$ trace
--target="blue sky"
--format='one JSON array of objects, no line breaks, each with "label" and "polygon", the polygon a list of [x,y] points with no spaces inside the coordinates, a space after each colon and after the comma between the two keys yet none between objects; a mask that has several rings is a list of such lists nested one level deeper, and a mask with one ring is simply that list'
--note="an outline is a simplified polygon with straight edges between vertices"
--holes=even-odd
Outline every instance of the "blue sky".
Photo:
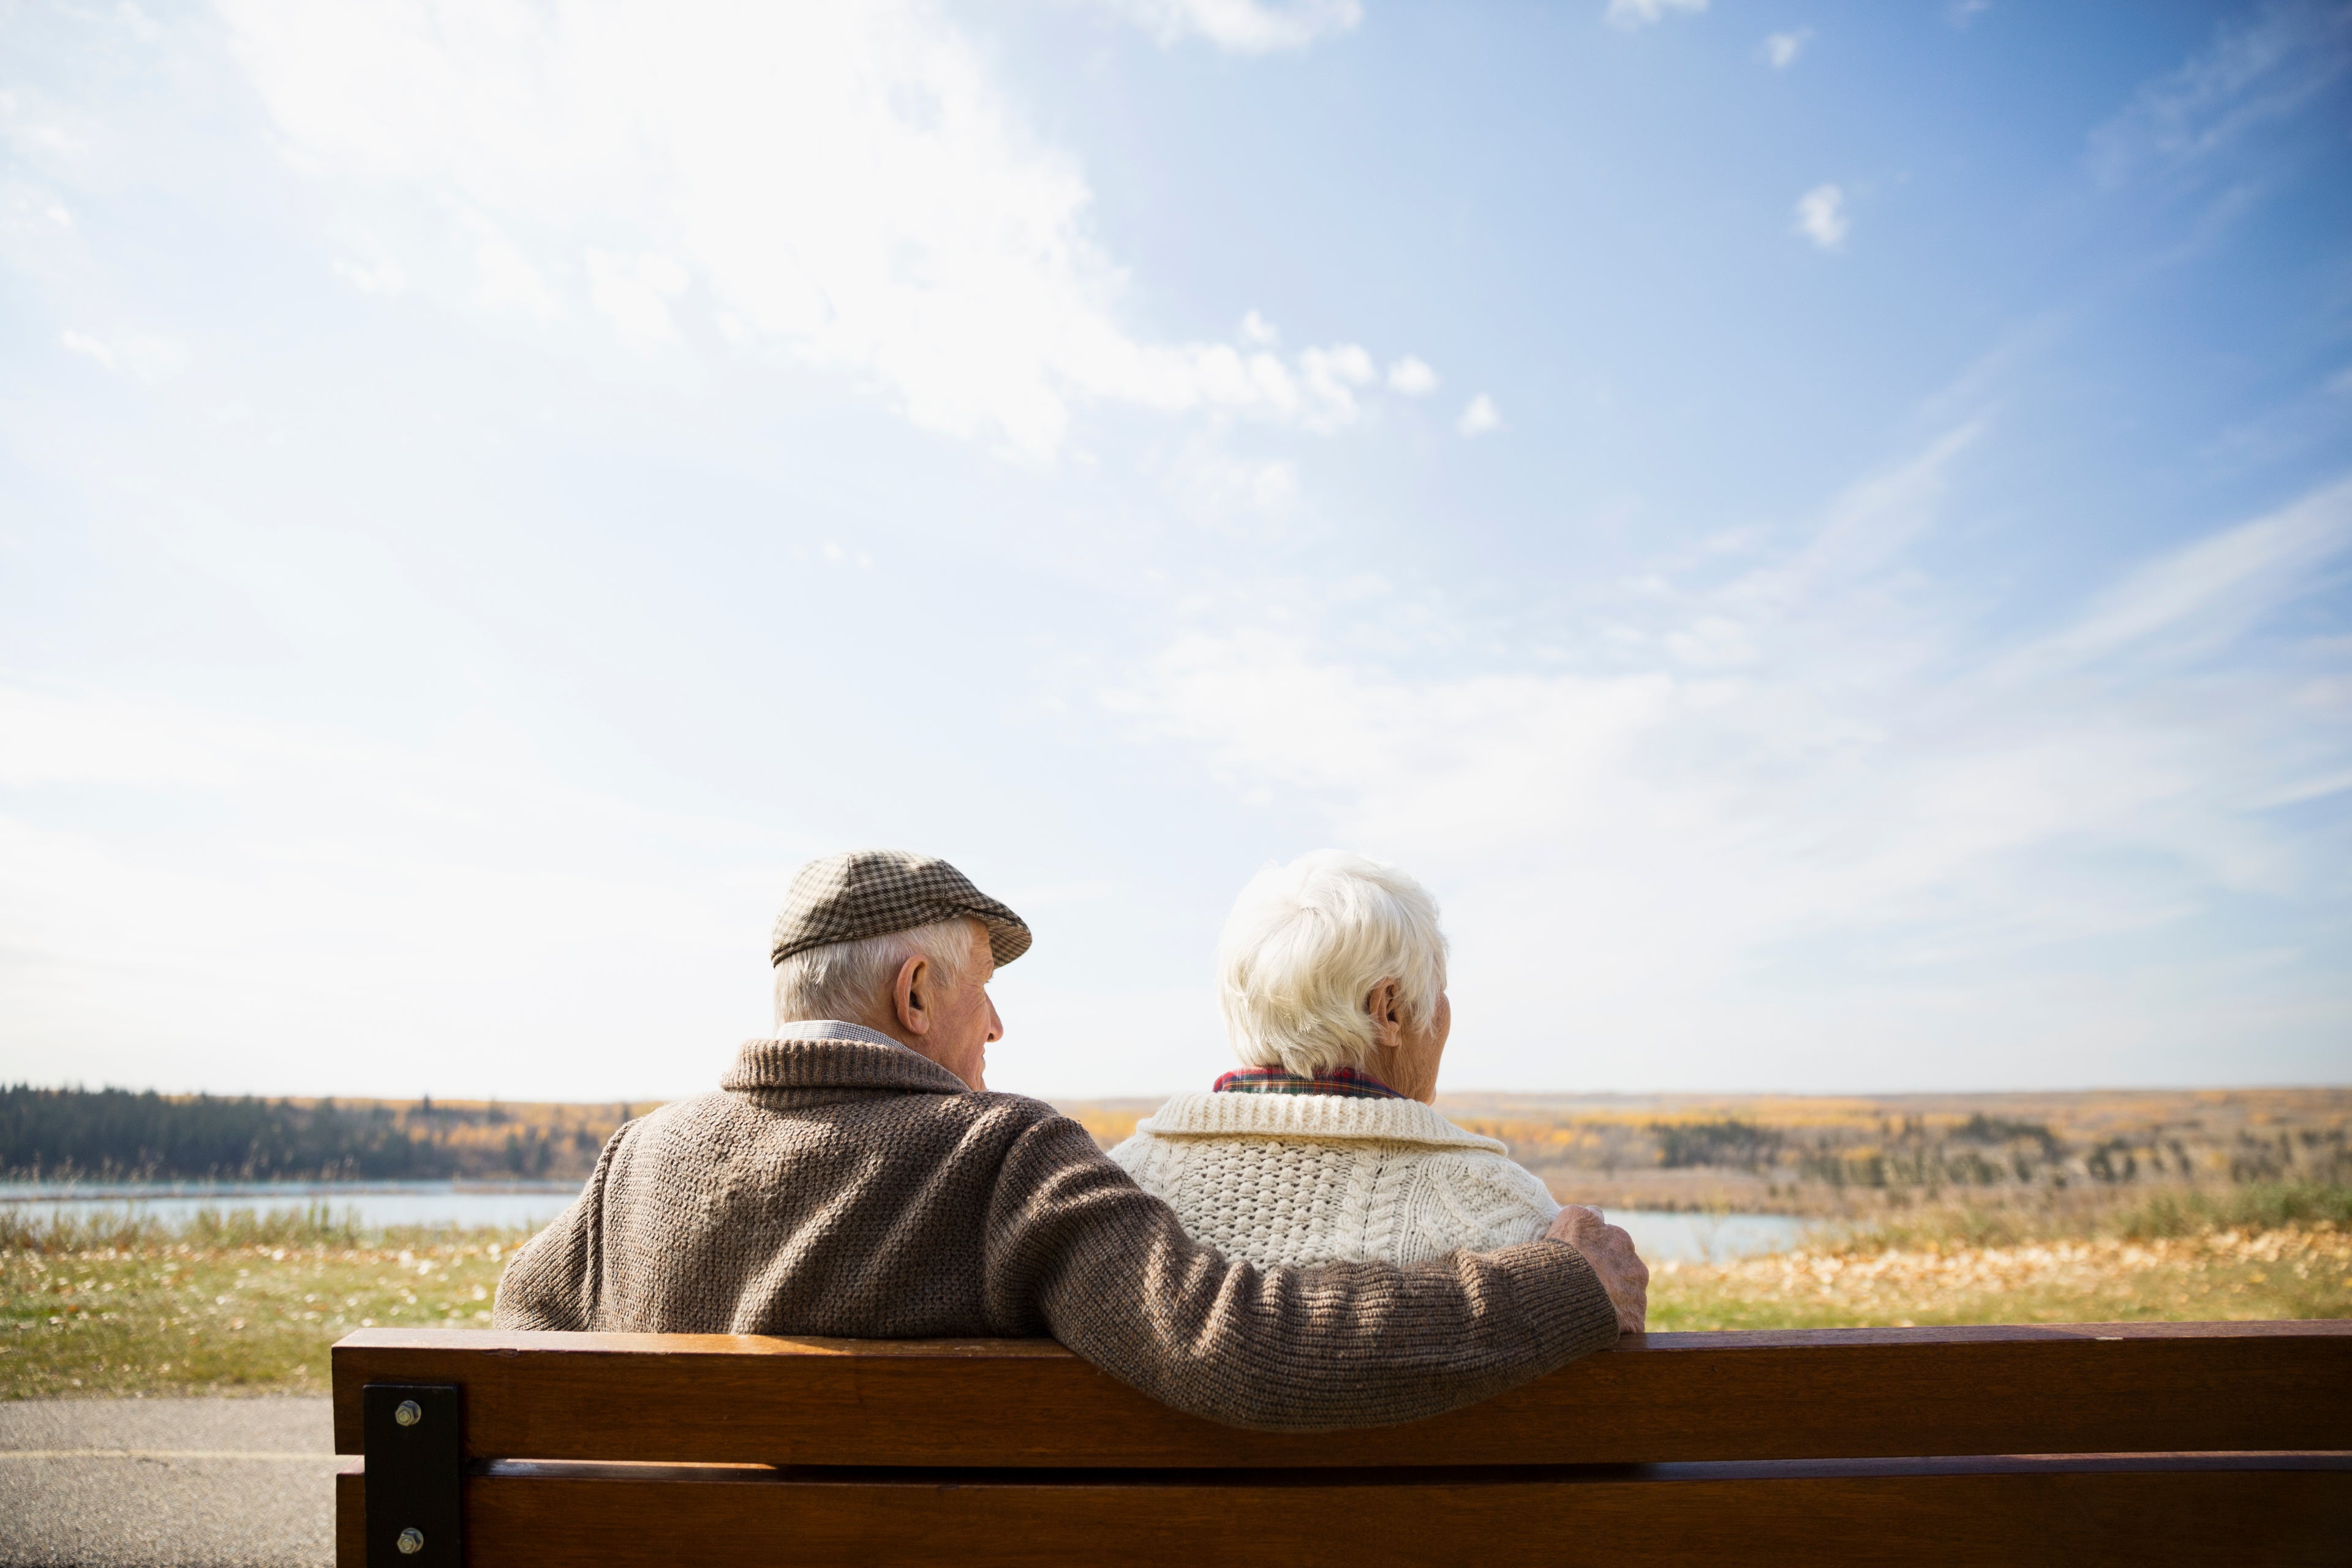
[{"label": "blue sky", "polygon": [[867,843],[945,853],[1033,920],[1037,947],[1001,978],[993,1085],[1061,1095],[1197,1086],[1226,1062],[1207,984],[1222,911],[1257,866],[1329,844],[1401,862],[1438,892],[1454,944],[1450,1089],[1845,1090],[2346,1081],[2351,1073],[2352,14],[2342,6],[1589,1],[1544,6],[1131,0],[800,6],[224,2],[213,7],[6,5],[0,27],[0,1078],[244,1091],[644,1098],[699,1089],[766,1016],[765,923],[800,859]]}]

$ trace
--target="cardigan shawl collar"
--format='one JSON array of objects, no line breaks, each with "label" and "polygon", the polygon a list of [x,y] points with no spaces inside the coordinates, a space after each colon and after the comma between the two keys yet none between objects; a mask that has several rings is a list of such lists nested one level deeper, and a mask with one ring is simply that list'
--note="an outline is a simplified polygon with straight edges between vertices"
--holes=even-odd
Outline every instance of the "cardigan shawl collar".
[{"label": "cardigan shawl collar", "polygon": [[1360,1099],[1325,1095],[1275,1095],[1189,1092],[1171,1097],[1151,1118],[1138,1123],[1137,1131],[1160,1135],[1261,1136],[1297,1139],[1347,1139],[1475,1149],[1498,1154],[1507,1153],[1507,1144],[1457,1127],[1432,1107],[1407,1099]]},{"label": "cardigan shawl collar", "polygon": [[744,1041],[719,1085],[727,1091],[853,1089],[947,1094],[970,1093],[969,1086],[945,1068],[882,1035],[857,1026],[824,1022],[812,1025],[787,1025],[788,1035]]}]

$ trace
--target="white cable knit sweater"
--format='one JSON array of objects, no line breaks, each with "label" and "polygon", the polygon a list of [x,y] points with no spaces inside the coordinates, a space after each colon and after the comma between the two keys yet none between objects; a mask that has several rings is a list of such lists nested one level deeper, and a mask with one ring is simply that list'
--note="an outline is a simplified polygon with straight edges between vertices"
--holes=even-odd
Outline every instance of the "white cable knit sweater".
[{"label": "white cable knit sweater", "polygon": [[1504,1143],[1459,1129],[1430,1107],[1412,1100],[1235,1093],[1187,1093],[1173,1097],[1110,1154],[1141,1186],[1170,1204],[1192,1238],[1266,1268],[1372,1259],[1405,1266],[1457,1249],[1488,1250],[1540,1237],[1560,1208],[1538,1178],[1509,1160]]}]

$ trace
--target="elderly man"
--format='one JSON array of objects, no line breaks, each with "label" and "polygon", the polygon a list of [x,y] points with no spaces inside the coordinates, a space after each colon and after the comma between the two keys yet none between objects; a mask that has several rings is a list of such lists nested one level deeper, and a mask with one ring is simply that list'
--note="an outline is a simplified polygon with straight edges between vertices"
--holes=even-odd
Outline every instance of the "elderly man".
[{"label": "elderly man", "polygon": [[1307,1270],[1258,1268],[1189,1240],[1172,1210],[1135,1185],[1079,1126],[1037,1100],[984,1090],[985,1047],[1003,1034],[986,983],[1031,944],[1027,925],[942,860],[869,850],[813,862],[797,875],[773,935],[777,1034],[742,1046],[717,1093],[668,1105],[616,1131],[575,1205],[520,1250],[500,1284],[493,1319],[500,1328],[911,1338],[1051,1335],[1113,1376],[1179,1409],[1236,1426],[1291,1431],[1398,1423],[1480,1400],[1640,1330],[1647,1276],[1624,1236],[1590,1210],[1568,1209],[1546,1237],[1484,1254],[1456,1252],[1408,1268],[1355,1262]]}]

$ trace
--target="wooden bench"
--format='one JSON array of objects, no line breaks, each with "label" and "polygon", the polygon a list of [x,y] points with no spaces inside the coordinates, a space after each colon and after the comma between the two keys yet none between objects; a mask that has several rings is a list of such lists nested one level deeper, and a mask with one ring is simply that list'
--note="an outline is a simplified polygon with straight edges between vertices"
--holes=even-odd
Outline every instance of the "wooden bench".
[{"label": "wooden bench", "polygon": [[338,1560],[342,1568],[602,1564],[1434,1564],[1961,1563],[2352,1563],[2352,1321],[1648,1334],[1482,1405],[1403,1426],[1311,1436],[1242,1432],[1175,1413],[1119,1384],[1048,1341],[925,1342],[373,1330],[352,1334],[332,1351],[337,1450],[366,1457],[338,1477]]}]

